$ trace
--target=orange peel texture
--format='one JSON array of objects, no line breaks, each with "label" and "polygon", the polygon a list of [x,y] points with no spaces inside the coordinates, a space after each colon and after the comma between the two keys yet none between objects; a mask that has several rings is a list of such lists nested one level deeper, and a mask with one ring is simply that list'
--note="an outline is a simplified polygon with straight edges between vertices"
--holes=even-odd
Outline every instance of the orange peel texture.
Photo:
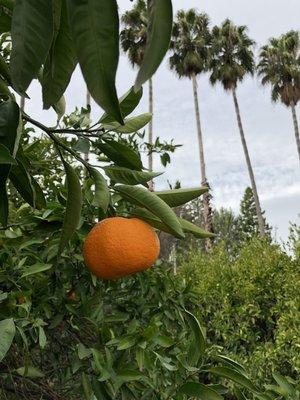
[{"label": "orange peel texture", "polygon": [[159,256],[160,248],[160,244],[157,234],[151,226],[145,222],[137,218],[132,218],[114,217],[105,219],[99,223],[90,231],[85,240],[83,247],[83,253],[86,266],[93,274],[106,280],[121,278],[150,268]]}]

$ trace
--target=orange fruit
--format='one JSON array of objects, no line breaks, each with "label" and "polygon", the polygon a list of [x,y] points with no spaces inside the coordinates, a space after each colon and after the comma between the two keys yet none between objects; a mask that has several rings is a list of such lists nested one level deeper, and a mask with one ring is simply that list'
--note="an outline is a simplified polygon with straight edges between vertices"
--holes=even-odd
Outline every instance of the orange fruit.
[{"label": "orange fruit", "polygon": [[100,222],[90,231],[85,240],[83,247],[83,254],[86,265],[93,274],[106,280],[119,278],[133,274],[151,267],[158,257],[160,249],[160,244],[157,235],[152,227],[145,222],[137,218],[132,218],[115,217],[105,219]]}]

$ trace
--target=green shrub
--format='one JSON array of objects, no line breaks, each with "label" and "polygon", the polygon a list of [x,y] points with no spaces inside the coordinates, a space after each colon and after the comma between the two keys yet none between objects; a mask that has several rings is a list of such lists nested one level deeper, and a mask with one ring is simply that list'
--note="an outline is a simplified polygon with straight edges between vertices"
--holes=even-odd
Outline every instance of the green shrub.
[{"label": "green shrub", "polygon": [[300,260],[292,258],[281,250],[279,246],[270,244],[260,239],[254,239],[251,243],[246,244],[235,261],[230,258],[222,246],[217,247],[212,254],[192,253],[182,261],[181,274],[190,282],[198,297],[199,308],[197,311],[201,321],[207,328],[208,339],[213,343],[221,346],[228,355],[237,357],[245,363],[255,377],[262,379],[271,375],[272,371],[277,371],[284,375],[296,376],[300,371],[300,360],[299,356],[300,344],[300,302],[299,298],[300,288]]}]

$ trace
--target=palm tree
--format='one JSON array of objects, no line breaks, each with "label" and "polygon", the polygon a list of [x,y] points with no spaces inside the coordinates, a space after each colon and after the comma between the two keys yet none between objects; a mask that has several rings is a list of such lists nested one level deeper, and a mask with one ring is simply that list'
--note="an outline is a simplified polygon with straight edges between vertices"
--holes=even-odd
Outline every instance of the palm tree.
[{"label": "palm tree", "polygon": [[[202,186],[209,186],[207,179],[204,152],[203,133],[202,133],[198,98],[197,81],[197,76],[206,71],[208,67],[210,39],[209,22],[209,18],[206,13],[200,14],[194,9],[186,11],[182,10],[178,11],[176,20],[173,27],[172,38],[170,48],[173,53],[169,60],[170,68],[175,71],[179,78],[186,77],[192,81],[197,130],[200,162],[201,182]],[[203,199],[203,213],[205,229],[211,232],[213,231],[211,210],[210,203],[210,195],[206,194]]]},{"label": "palm tree", "polygon": [[217,26],[213,28],[212,33],[211,58],[210,67],[211,70],[210,81],[213,86],[219,81],[225,90],[232,93],[237,119],[240,135],[254,197],[260,235],[265,236],[265,231],[264,221],[262,213],[254,174],[251,162],[244,131],[236,92],[238,83],[243,81],[244,77],[248,74],[253,75],[255,68],[253,49],[254,41],[249,38],[247,34],[247,28],[244,26],[236,26],[227,18],[220,27]]},{"label": "palm tree", "polygon": [[[122,21],[124,28],[120,34],[121,45],[124,52],[127,53],[129,60],[133,67],[141,65],[144,56],[147,36],[148,13],[146,4],[144,0],[137,0],[134,6],[131,10],[124,13],[122,17]],[[153,116],[153,83],[151,77],[148,82],[149,84],[149,113]],[[151,118],[148,128],[148,142],[151,146],[153,143],[153,123]],[[148,167],[149,171],[153,171],[153,155],[151,151],[148,156]],[[153,191],[153,180],[149,184],[149,189]]]},{"label": "palm tree", "polygon": [[260,54],[260,61],[258,65],[258,74],[261,76],[263,85],[270,84],[272,88],[271,98],[275,103],[279,100],[288,107],[291,108],[298,154],[300,159],[300,138],[298,122],[296,112],[296,106],[300,99],[300,37],[299,32],[291,31],[281,36],[279,39],[274,38],[270,39],[269,44],[262,47]]}]

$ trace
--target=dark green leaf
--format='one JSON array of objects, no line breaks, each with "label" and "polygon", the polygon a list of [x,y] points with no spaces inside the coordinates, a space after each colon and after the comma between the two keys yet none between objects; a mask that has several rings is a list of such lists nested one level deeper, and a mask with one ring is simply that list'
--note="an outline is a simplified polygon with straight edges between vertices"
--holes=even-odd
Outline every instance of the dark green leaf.
[{"label": "dark green leaf", "polygon": [[106,212],[110,201],[110,195],[108,186],[106,180],[98,170],[94,168],[91,167],[88,169],[92,179],[93,179],[95,186],[95,194],[93,202],[93,205],[99,207],[105,212]]},{"label": "dark green leaf", "polygon": [[86,400],[92,400],[93,391],[92,388],[89,378],[85,373],[82,373],[82,377],[81,377],[83,392]]},{"label": "dark green leaf", "polygon": [[237,399],[238,400],[247,400],[247,399],[241,390],[237,387],[234,388],[234,393]]},{"label": "dark green leaf", "polygon": [[94,377],[92,380],[92,387],[97,400],[110,400],[112,399],[110,395],[108,393],[105,387],[105,384],[96,380]]},{"label": "dark green leaf", "polygon": [[115,191],[117,191],[123,198],[131,203],[147,209],[155,215],[169,228],[173,235],[180,238],[184,238],[184,234],[181,227],[179,223],[176,215],[169,206],[153,193],[150,192],[140,187],[136,187],[125,185],[120,185],[115,187]]},{"label": "dark green leaf", "polygon": [[4,58],[0,55],[0,74],[6,81],[6,82],[10,84],[11,83],[11,79],[9,67],[7,63]]},{"label": "dark green leaf", "polygon": [[7,147],[12,155],[16,154],[15,144],[16,144],[17,133],[19,122],[19,108],[17,104],[13,101],[9,100],[0,104],[0,143]]},{"label": "dark green leaf", "polygon": [[88,139],[84,138],[79,138],[78,140],[73,147],[73,149],[79,152],[84,153],[88,153],[90,150],[90,141]]},{"label": "dark green leaf", "polygon": [[190,327],[194,337],[192,342],[191,343],[190,350],[188,356],[188,360],[190,365],[197,365],[199,361],[200,358],[203,357],[205,351],[206,345],[206,343],[203,331],[198,320],[193,314],[186,310],[185,313]]},{"label": "dark green leaf", "polygon": [[16,160],[13,158],[9,151],[7,147],[0,143],[0,164],[17,164]]},{"label": "dark green leaf", "polygon": [[208,386],[200,383],[194,382],[186,382],[179,390],[179,394],[183,394],[204,400],[221,400],[224,398],[219,393]]},{"label": "dark green leaf", "polygon": [[42,87],[43,85],[43,98],[44,108],[47,109],[59,102],[65,91],[68,85],[77,62],[76,56],[71,36],[65,0],[62,4],[61,14],[59,30],[50,52],[47,58],[43,72]]},{"label": "dark green leaf", "polygon": [[14,88],[20,93],[24,93],[33,79],[37,77],[38,72],[40,68],[45,61],[48,53],[50,49],[53,37],[53,27],[52,2],[48,0],[15,0],[12,22],[12,29],[11,33],[12,37],[11,72],[12,80]]},{"label": "dark green leaf", "polygon": [[14,321],[12,318],[8,319],[7,319],[0,321],[0,362],[3,360],[7,353],[11,345],[15,335],[15,326]]},{"label": "dark green leaf", "polygon": [[9,178],[12,183],[16,189],[25,201],[33,207],[35,207],[35,191],[33,186],[31,177],[22,163],[18,159],[18,165],[13,165],[10,171]]},{"label": "dark green leaf", "polygon": [[82,204],[82,194],[80,182],[78,177],[74,169],[67,162],[63,160],[63,162],[66,174],[67,200],[66,211],[63,224],[61,236],[59,247],[59,254],[61,253],[73,235],[77,228],[80,220]]},{"label": "dark green leaf", "polygon": [[8,32],[11,30],[11,26],[12,20],[11,16],[6,12],[4,10],[1,6],[0,9],[0,33],[3,33]]},{"label": "dark green leaf", "polygon": [[22,278],[32,275],[42,272],[46,271],[52,268],[52,264],[37,263],[25,269],[21,277]]},{"label": "dark green leaf", "polygon": [[159,66],[168,50],[171,37],[173,19],[172,4],[172,0],[148,0],[149,21],[147,35],[146,48],[142,64],[137,76],[135,86],[135,90],[139,90],[142,85],[154,74]]},{"label": "dark green leaf", "polygon": [[119,106],[115,85],[115,80],[119,57],[119,22],[117,1],[113,0],[88,0],[84,1],[80,0],[67,0],[70,20],[70,24],[73,37],[80,66],[89,91],[96,102],[110,115],[119,123],[123,122]]},{"label": "dark green leaf", "polygon": [[6,82],[0,77],[0,98],[5,99],[10,98],[11,96],[11,94],[8,88],[8,86]]},{"label": "dark green leaf", "polygon": [[[124,118],[132,112],[138,105],[141,99],[143,92],[143,88],[142,88],[138,91],[136,93],[133,87],[127,92],[119,99],[120,109],[123,118]],[[99,122],[104,124],[108,124],[115,121],[114,120],[114,119],[106,113],[104,113]]]},{"label": "dark green leaf", "polygon": [[141,171],[137,171],[122,167],[111,166],[109,167],[105,167],[103,168],[108,177],[113,181],[117,183],[120,183],[132,185],[141,184],[145,184],[154,178],[162,174],[163,173],[145,172]]},{"label": "dark green leaf", "polygon": [[40,210],[46,207],[46,202],[43,191],[37,181],[32,177],[31,178],[31,183],[35,193],[35,207],[39,210]]},{"label": "dark green leaf", "polygon": [[244,367],[235,361],[231,359],[228,357],[222,355],[218,355],[216,358],[223,363],[228,366],[232,367],[238,371],[244,374],[246,373],[246,371]]},{"label": "dark green leaf", "polygon": [[184,189],[177,189],[162,191],[155,192],[157,196],[161,198],[163,200],[171,207],[175,207],[186,204],[188,202],[196,198],[197,198],[209,190],[208,189],[207,187],[198,187],[200,188]]},{"label": "dark green leaf", "polygon": [[113,131],[119,133],[133,133],[138,131],[141,129],[151,121],[152,117],[152,115],[148,113],[145,113],[135,117],[127,118],[124,121],[124,126],[117,122],[114,122],[102,125],[104,129],[111,131]]},{"label": "dark green leaf", "polygon": [[213,367],[208,371],[214,375],[217,375],[228,379],[244,387],[253,392],[257,392],[257,389],[255,385],[251,382],[249,378],[248,378],[243,374],[235,370],[228,367]]},{"label": "dark green leaf", "polygon": [[122,143],[107,139],[105,143],[98,143],[97,146],[107,157],[117,165],[122,167],[131,168],[135,170],[141,170],[143,167],[141,159],[139,154],[134,150],[126,145]]}]

